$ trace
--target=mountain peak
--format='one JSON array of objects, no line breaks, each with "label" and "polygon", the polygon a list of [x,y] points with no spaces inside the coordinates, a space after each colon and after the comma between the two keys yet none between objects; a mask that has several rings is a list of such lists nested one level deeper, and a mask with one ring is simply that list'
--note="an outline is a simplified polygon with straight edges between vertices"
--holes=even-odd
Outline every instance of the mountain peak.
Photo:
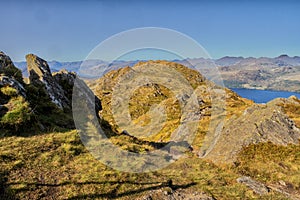
[{"label": "mountain peak", "polygon": [[243,57],[236,57],[230,56],[226,56],[224,57],[223,57],[219,59],[216,60],[216,63],[219,65],[224,66],[233,65],[239,62],[245,58]]},{"label": "mountain peak", "polygon": [[286,54],[283,54],[277,57],[278,58],[288,58],[290,57]]}]

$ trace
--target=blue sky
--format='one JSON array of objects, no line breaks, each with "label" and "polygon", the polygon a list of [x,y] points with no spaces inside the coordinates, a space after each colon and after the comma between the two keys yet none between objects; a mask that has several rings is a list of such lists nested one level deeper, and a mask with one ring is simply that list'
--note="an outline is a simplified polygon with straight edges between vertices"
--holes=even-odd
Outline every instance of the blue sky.
[{"label": "blue sky", "polygon": [[0,36],[0,49],[6,53],[15,61],[24,60],[27,53],[34,53],[47,60],[72,61],[84,59],[94,47],[107,38],[122,31],[134,28],[145,27],[160,27],[172,29],[183,33],[191,37],[201,44],[213,58],[219,58],[227,55],[232,56],[258,57],[262,56],[275,57],[281,54],[287,54],[291,56],[300,55],[300,4],[296,1],[260,1],[256,0],[250,1],[240,1],[236,0],[222,1],[139,1],[98,1],[94,0],[82,1],[60,1],[56,0],[50,1],[18,1],[2,1],[0,16],[1,21]]}]

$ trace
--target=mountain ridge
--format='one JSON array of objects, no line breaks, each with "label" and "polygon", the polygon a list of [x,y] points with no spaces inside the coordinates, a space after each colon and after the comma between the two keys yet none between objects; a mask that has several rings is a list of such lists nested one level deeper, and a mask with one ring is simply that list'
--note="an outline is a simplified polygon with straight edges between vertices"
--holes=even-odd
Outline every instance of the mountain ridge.
[{"label": "mountain ridge", "polygon": [[[216,73],[214,69],[218,68],[220,74],[223,80],[224,85],[229,88],[264,89],[283,91],[300,92],[300,57],[298,56],[291,57],[283,54],[274,58],[262,57],[257,58],[251,57],[241,57],[227,56],[217,59],[195,58],[191,58],[180,60],[173,60],[191,68],[197,68],[205,70],[207,74],[212,73]],[[89,68],[88,74],[102,74],[105,69],[105,73],[109,71],[127,66],[133,66],[141,60],[127,61],[118,60],[111,63],[100,60],[88,60],[84,62],[85,67]],[[56,72],[62,69],[75,72],[80,74],[80,68],[84,61],[69,62],[50,61],[48,63],[52,71]],[[24,76],[28,76],[25,62],[17,62],[15,63],[22,71]]]}]

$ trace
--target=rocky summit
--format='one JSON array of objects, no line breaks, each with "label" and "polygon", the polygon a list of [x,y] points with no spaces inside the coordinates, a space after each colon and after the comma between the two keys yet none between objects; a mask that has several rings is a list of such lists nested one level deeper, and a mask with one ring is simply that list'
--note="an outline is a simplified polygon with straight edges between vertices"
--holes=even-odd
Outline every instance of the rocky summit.
[{"label": "rocky summit", "polygon": [[[16,68],[8,56],[1,52],[0,57],[0,199],[189,199],[300,199],[300,184],[299,179],[300,153],[300,100],[295,97],[274,99],[266,104],[256,104],[252,101],[241,97],[229,89],[220,86],[209,80],[197,71],[175,62],[161,61],[148,61],[110,71],[98,80],[80,80],[76,73],[63,70],[52,73],[46,61],[32,54],[26,56],[29,81],[24,81],[20,70]],[[122,158],[117,158],[113,149],[101,150],[108,143],[100,144],[96,133],[99,126],[107,137],[101,138],[130,155],[136,154],[143,155],[159,149],[166,167],[161,167],[161,162],[150,162],[141,156],[134,159],[129,163],[124,163]],[[123,172],[106,165],[116,160],[119,166],[144,169],[150,166],[158,167],[157,171],[138,173]],[[108,158],[100,163],[88,150],[88,146],[101,151],[97,158]],[[78,123],[83,129],[75,130],[74,118]],[[193,138],[186,138],[189,130],[193,130]],[[77,92],[78,101],[72,101],[74,91]],[[225,58],[223,62],[233,64],[231,58]],[[72,111],[79,111],[80,116],[73,116]],[[187,129],[185,124],[193,124],[193,129]],[[171,144],[173,148],[161,148]],[[96,127],[92,122],[98,122]],[[88,142],[85,147],[82,142]]]},{"label": "rocky summit", "polygon": [[[0,112],[1,116],[0,125],[1,135],[22,134],[20,135],[33,134],[29,132],[36,132],[49,130],[55,127],[64,129],[65,128],[74,128],[74,124],[71,111],[72,107],[72,90],[77,76],[75,73],[64,70],[52,74],[50,69],[46,61],[33,54],[29,54],[26,56],[27,64],[27,68],[29,75],[29,82],[25,83],[19,69],[15,67],[10,58],[2,52],[0,52],[0,104]],[[101,106],[99,99],[96,103],[96,107],[100,110]],[[83,81],[77,80],[81,85],[85,85]]]}]

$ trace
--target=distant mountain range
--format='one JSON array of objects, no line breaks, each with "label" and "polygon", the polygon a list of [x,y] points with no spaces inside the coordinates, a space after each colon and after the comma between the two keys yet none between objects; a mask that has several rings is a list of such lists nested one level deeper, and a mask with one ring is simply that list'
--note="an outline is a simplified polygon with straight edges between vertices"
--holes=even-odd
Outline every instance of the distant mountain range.
[{"label": "distant mountain range", "polygon": [[[52,72],[57,72],[61,70],[61,69],[65,69],[68,71],[79,73],[79,72],[83,64],[84,68],[88,68],[91,70],[102,70],[100,69],[109,67],[111,69],[116,69],[121,68],[125,66],[132,66],[138,62],[140,61],[116,61],[112,63],[107,62],[102,60],[87,60],[85,61],[64,62],[54,61],[49,61],[48,64]],[[27,65],[25,61],[21,62],[14,62],[15,66],[22,70],[23,75],[27,77],[28,75],[27,69]]]},{"label": "distant mountain range", "polygon": [[[182,60],[171,60],[191,68],[197,68],[204,74],[209,77],[211,73],[215,73],[215,71],[211,71],[212,67],[217,66],[222,77],[225,86],[231,88],[265,89],[300,92],[300,57],[298,56],[291,57],[287,55],[281,55],[274,58],[262,57],[258,58],[250,57],[245,58],[243,57],[232,57],[228,56],[217,59],[194,58],[190,58]],[[139,60],[129,61],[115,61],[111,63],[101,60],[88,60],[86,61],[65,62],[53,61],[49,61],[48,63],[52,71],[55,72],[64,69],[75,72],[81,75],[82,71],[90,76],[94,76],[98,74],[102,74],[112,70],[121,68],[127,66],[132,66],[139,62]],[[24,76],[28,76],[26,68],[26,62],[15,62],[14,64],[21,69]]]}]

